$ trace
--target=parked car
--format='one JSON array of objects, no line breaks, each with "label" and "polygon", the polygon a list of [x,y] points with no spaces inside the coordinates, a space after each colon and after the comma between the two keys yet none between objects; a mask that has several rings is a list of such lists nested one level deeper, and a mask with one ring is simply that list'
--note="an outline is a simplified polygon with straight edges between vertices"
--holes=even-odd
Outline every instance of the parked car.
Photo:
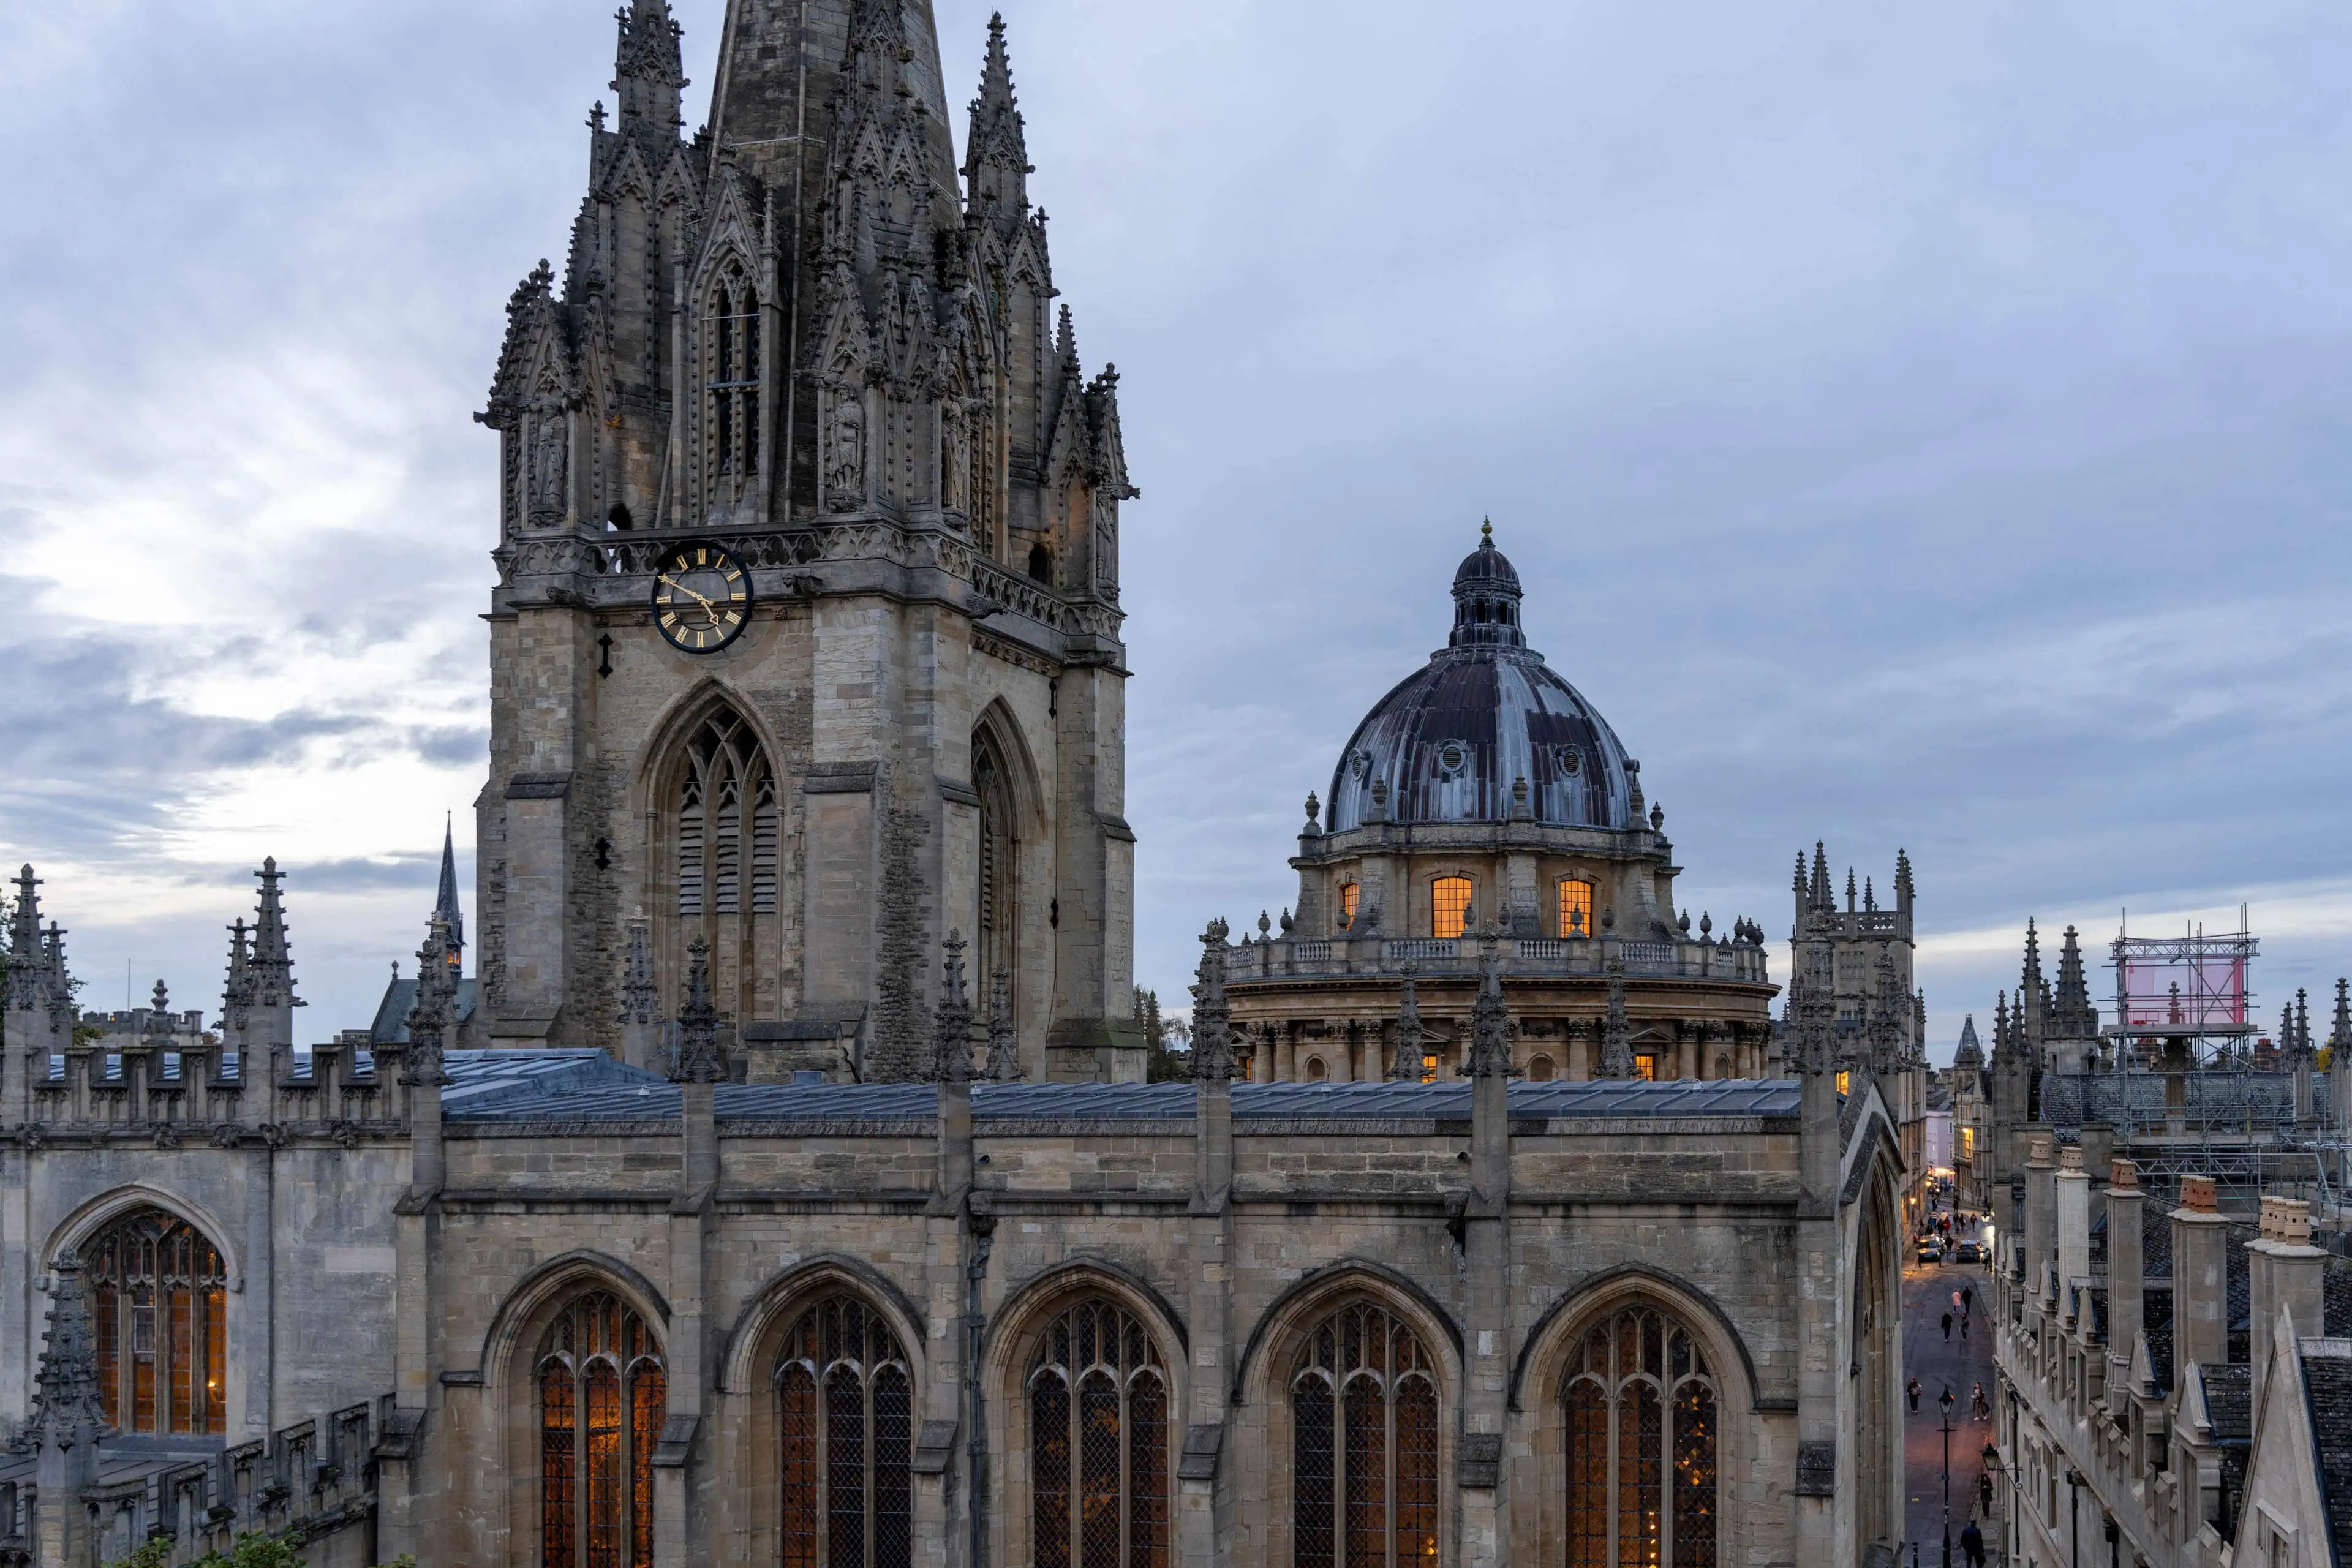
[{"label": "parked car", "polygon": [[1943,1245],[1939,1239],[1931,1237],[1921,1241],[1916,1251],[1916,1260],[1923,1264],[1934,1263],[1938,1265],[1943,1261],[1944,1254]]},{"label": "parked car", "polygon": [[1974,1240],[1963,1240],[1958,1244],[1955,1255],[1955,1261],[1962,1264],[1980,1263],[1984,1260],[1981,1244]]}]

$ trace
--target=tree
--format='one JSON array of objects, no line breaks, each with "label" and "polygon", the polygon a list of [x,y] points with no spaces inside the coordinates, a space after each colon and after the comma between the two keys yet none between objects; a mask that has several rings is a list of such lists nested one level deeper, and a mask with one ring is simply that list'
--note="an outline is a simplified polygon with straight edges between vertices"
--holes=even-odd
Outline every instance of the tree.
[{"label": "tree", "polygon": [[1147,1080],[1152,1082],[1185,1081],[1191,1077],[1189,1028],[1182,1020],[1164,1017],[1155,990],[1138,988],[1135,999],[1135,1018],[1142,1025],[1148,1051]]}]

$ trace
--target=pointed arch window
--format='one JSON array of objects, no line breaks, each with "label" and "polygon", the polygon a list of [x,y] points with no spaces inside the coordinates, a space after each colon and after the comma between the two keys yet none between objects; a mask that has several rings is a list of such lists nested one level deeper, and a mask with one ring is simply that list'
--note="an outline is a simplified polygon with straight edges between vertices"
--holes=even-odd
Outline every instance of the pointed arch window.
[{"label": "pointed arch window", "polygon": [[881,1316],[856,1297],[839,1294],[803,1311],[786,1335],[773,1375],[779,1416],[783,1559],[786,1568],[909,1568],[912,1559],[911,1456],[913,1404],[911,1374],[904,1349]]},{"label": "pointed arch window", "polygon": [[714,472],[722,475],[753,471],[759,465],[759,409],[761,345],[760,303],[756,289],[738,272],[731,271],[711,296],[708,340],[710,451]]},{"label": "pointed arch window", "polygon": [[1589,1330],[1571,1356],[1565,1394],[1567,1423],[1569,1558],[1570,1568],[1716,1568],[1718,1531],[1718,1406],[1717,1384],[1704,1352],[1693,1336],[1669,1315],[1645,1304],[1618,1310]]},{"label": "pointed arch window", "polygon": [[1170,1381],[1152,1337],[1137,1318],[1108,1300],[1083,1301],[1058,1315],[1042,1336],[1026,1384],[1031,1430],[1031,1500],[1035,1568],[1167,1568],[1169,1562]]},{"label": "pointed arch window", "polygon": [[1295,1563],[1299,1568],[1395,1568],[1433,1559],[1437,1552],[1439,1405],[1434,1368],[1411,1327],[1375,1304],[1358,1301],[1331,1315],[1307,1338],[1292,1375]]},{"label": "pointed arch window", "polygon": [[779,829],[776,781],[759,741],[741,716],[726,709],[704,722],[689,742],[677,788],[673,842],[676,857],[677,912],[681,916],[772,914],[776,910]]},{"label": "pointed arch window", "polygon": [[126,1432],[217,1434],[226,1433],[226,1273],[219,1249],[193,1226],[158,1208],[134,1210],[110,1223],[85,1247],[101,1401],[108,1422]]},{"label": "pointed arch window", "polygon": [[1017,978],[1017,884],[1019,843],[1011,774],[998,741],[988,730],[975,731],[971,741],[972,784],[979,800],[975,879],[976,885],[979,976],[984,996],[1000,967]]},{"label": "pointed arch window", "polygon": [[544,1331],[537,1352],[534,1390],[540,1441],[541,1568],[640,1568],[654,1562],[652,1461],[666,1415],[666,1363],[650,1329],[638,1313],[611,1292],[593,1290],[571,1301]]}]

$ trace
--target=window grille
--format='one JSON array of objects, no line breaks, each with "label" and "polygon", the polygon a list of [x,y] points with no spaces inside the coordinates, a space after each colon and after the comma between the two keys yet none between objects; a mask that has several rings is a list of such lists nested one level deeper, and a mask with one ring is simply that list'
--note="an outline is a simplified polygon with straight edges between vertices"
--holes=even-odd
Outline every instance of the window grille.
[{"label": "window grille", "polygon": [[1570,879],[1559,883],[1558,936],[1561,938],[1590,937],[1594,934],[1593,917],[1593,885],[1587,881]]},{"label": "window grille", "polygon": [[905,1354],[888,1324],[861,1300],[845,1294],[827,1298],[802,1313],[785,1335],[775,1375],[779,1408],[783,1563],[790,1568],[909,1568],[912,1559],[911,1455],[912,1436],[911,1376]]},{"label": "window grille", "polygon": [[1342,1308],[1309,1335],[1292,1376],[1295,1562],[1304,1568],[1395,1568],[1435,1555],[1437,1537],[1438,1403],[1433,1366],[1411,1327],[1373,1303],[1357,1302]]},{"label": "window grille", "polygon": [[773,774],[761,768],[753,796],[751,830],[752,845],[751,876],[752,913],[772,914],[776,911],[779,826]]},{"label": "window grille", "polygon": [[1156,1346],[1138,1319],[1108,1301],[1090,1300],[1063,1311],[1043,1334],[1028,1381],[1032,1453],[1032,1513],[1036,1568],[1169,1568],[1169,1463],[1168,1380]]},{"label": "window grille", "polygon": [[755,469],[758,458],[761,339],[760,306],[756,291],[738,277],[718,289],[712,300],[709,340],[710,454],[715,473],[722,475]]},{"label": "window grille", "polygon": [[1717,1394],[1704,1352],[1685,1330],[1654,1308],[1634,1307],[1621,1310],[1589,1330],[1572,1355],[1566,1394],[1570,1568],[1716,1568],[1717,1536]]},{"label": "window grille", "polygon": [[226,1432],[226,1272],[218,1249],[193,1227],[159,1209],[142,1208],[111,1223],[83,1248],[93,1300],[101,1401],[108,1423],[129,1432],[218,1434]]},{"label": "window grille", "polygon": [[572,1300],[547,1328],[540,1343],[536,1388],[540,1435],[541,1557],[542,1568],[644,1568],[653,1561],[652,1457],[666,1416],[666,1371],[659,1348],[641,1316],[611,1292],[591,1291]]},{"label": "window grille", "polygon": [[1450,877],[1436,879],[1432,885],[1433,912],[1433,936],[1441,939],[1458,938],[1464,934],[1472,896],[1472,883],[1468,878]]},{"label": "window grille", "polygon": [[1343,884],[1339,888],[1339,926],[1342,931],[1352,927],[1357,913],[1360,890],[1360,884],[1351,882]]}]

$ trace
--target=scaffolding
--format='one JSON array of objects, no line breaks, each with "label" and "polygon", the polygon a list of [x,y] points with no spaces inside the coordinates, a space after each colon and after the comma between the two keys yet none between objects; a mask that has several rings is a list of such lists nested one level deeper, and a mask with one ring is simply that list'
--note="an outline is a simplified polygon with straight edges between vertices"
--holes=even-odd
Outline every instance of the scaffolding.
[{"label": "scaffolding", "polygon": [[2246,905],[2241,904],[2236,931],[2210,933],[2197,921],[2178,936],[2133,936],[2128,932],[2127,911],[2110,949],[2110,963],[2116,973],[2116,1023],[2102,1031],[2115,1039],[2117,1064],[2128,1072],[2137,1064],[2173,1073],[2196,1070],[2234,1057],[2237,1043],[2258,1032],[2252,1019],[2251,964],[2260,947],[2248,927]]}]

